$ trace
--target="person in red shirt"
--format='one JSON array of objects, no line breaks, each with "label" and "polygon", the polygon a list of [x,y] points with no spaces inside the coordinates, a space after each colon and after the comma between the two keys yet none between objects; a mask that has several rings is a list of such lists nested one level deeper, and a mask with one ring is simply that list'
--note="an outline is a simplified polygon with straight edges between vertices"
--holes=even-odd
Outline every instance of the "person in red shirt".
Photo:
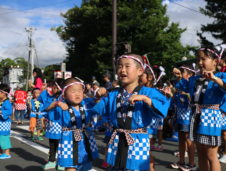
[{"label": "person in red shirt", "polygon": [[29,86],[33,89],[34,88],[39,88],[42,92],[43,84],[43,77],[42,79],[43,75],[42,77],[42,72],[40,68],[34,68],[33,71],[34,80],[33,84],[30,80],[29,82]]},{"label": "person in red shirt", "polygon": [[26,112],[27,106],[26,101],[27,103],[27,92],[23,90],[19,89],[15,91],[14,96],[14,101],[15,115],[17,124],[23,124],[24,116]]}]

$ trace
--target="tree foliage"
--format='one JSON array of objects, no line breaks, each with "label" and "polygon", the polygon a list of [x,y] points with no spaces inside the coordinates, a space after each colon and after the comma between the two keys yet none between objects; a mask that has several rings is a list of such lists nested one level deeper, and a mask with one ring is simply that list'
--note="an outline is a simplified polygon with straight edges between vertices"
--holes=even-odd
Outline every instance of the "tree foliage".
[{"label": "tree foliage", "polygon": [[[112,0],[93,0],[88,2],[83,3],[81,7],[76,6],[63,14],[65,25],[57,28],[58,34],[65,43],[68,53],[67,61],[67,66],[74,74],[83,78],[88,79],[93,75],[99,75],[112,68],[111,49],[112,35]],[[181,29],[177,23],[170,22],[168,17],[166,15],[166,7],[161,4],[163,0],[118,0],[117,12],[118,24],[117,22],[118,37],[117,35],[118,42],[127,42],[131,44],[132,52],[142,54],[148,53],[148,56],[152,64],[164,65],[166,68],[170,69],[175,62],[179,61],[184,54],[189,54],[190,47],[184,47],[180,41],[181,35],[186,29]]]},{"label": "tree foliage", "polygon": [[44,74],[43,72],[44,78],[48,81],[46,82],[54,80],[54,71],[59,71],[61,69],[59,64],[52,64],[54,65],[49,65],[44,68]]},{"label": "tree foliage", "polygon": [[23,76],[19,79],[22,81],[24,81],[25,80],[27,76],[27,71],[28,63],[23,57],[19,57],[14,59],[8,58],[6,58],[0,61],[0,80],[2,80],[4,75],[6,75],[8,71],[9,68],[14,67],[19,67],[23,69]]},{"label": "tree foliage", "polygon": [[206,25],[202,25],[201,30],[202,32],[198,34],[201,40],[201,44],[204,45],[212,45],[213,43],[204,36],[204,33],[209,33],[216,39],[220,40],[225,43],[226,41],[226,1],[218,0],[204,0],[206,1],[206,5],[205,8],[201,8],[200,11],[205,15],[215,20],[213,22]]}]

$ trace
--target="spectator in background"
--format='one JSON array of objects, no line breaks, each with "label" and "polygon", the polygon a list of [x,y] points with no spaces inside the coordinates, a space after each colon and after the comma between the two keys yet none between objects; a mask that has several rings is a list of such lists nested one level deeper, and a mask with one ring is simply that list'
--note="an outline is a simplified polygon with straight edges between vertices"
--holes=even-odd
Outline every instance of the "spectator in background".
[{"label": "spectator in background", "polygon": [[33,71],[34,82],[32,83],[30,79],[29,84],[29,85],[32,89],[35,88],[39,88],[42,92],[43,84],[43,79],[42,72],[40,68],[34,68]]},{"label": "spectator in background", "polygon": [[109,72],[107,72],[103,75],[103,79],[105,83],[104,87],[108,90],[108,91],[112,89],[112,87],[111,76]]},{"label": "spectator in background", "polygon": [[23,124],[24,116],[26,112],[27,106],[27,92],[23,90],[22,91],[20,87],[17,87],[19,88],[15,91],[14,96],[14,101],[15,115],[17,124]]},{"label": "spectator in background", "polygon": [[90,83],[86,83],[85,86],[85,96],[88,97],[93,97],[92,87]]},{"label": "spectator in background", "polygon": [[99,82],[95,80],[92,82],[93,96],[95,97],[98,90],[99,90],[100,86]]},{"label": "spectator in background", "polygon": [[113,90],[115,88],[116,88],[120,87],[119,82],[117,80],[113,80],[112,85]]}]

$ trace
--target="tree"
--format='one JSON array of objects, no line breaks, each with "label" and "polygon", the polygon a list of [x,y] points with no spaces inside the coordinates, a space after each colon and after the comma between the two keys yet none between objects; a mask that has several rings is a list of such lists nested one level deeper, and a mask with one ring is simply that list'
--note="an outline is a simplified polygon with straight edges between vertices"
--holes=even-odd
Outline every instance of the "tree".
[{"label": "tree", "polygon": [[205,8],[201,8],[200,11],[205,15],[215,20],[211,23],[206,25],[202,25],[201,29],[201,33],[198,33],[199,38],[200,36],[201,44],[204,45],[213,45],[213,43],[204,36],[204,33],[209,33],[216,39],[220,40],[225,43],[226,41],[226,26],[225,28],[226,22],[226,1],[216,0],[205,0],[206,2],[206,4]]},{"label": "tree", "polygon": [[[112,68],[111,51],[111,44],[112,40],[111,35],[112,23],[112,0],[93,0],[82,4],[80,8],[76,6],[66,12],[63,16],[65,19],[65,25],[57,28],[58,34],[65,43],[68,52],[68,56],[66,61],[68,69],[72,70],[74,74],[86,79],[88,79],[93,75],[100,76],[104,71]],[[118,21],[117,25],[118,31],[118,42],[127,42],[131,44],[132,48],[132,52],[140,54],[148,53],[149,59],[155,64],[163,65],[170,69],[174,63],[181,59],[183,54],[189,54],[190,47],[183,47],[180,41],[181,34],[185,31],[185,29],[181,29],[177,23],[170,23],[169,19],[166,15],[166,7],[161,4],[162,0],[118,0]]]},{"label": "tree", "polygon": [[0,62],[0,80],[2,80],[4,75],[8,74],[8,69],[12,67],[17,67],[17,66],[23,69],[23,76],[19,79],[23,82],[24,82],[27,76],[27,72],[28,62],[22,57],[18,57],[14,59],[8,58],[6,58],[1,61]]},{"label": "tree", "polygon": [[61,69],[59,64],[52,64],[54,65],[49,65],[44,68],[44,73],[43,74],[46,80],[48,81],[52,80],[50,81],[54,80],[54,71],[59,71]]}]

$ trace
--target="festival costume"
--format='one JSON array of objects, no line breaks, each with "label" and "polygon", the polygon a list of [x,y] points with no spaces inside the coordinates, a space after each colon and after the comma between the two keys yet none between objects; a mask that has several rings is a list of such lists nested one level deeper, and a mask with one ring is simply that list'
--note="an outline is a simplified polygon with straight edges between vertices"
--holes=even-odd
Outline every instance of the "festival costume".
[{"label": "festival costume", "polygon": [[[222,120],[222,114],[220,110],[219,111],[219,106],[221,103],[226,92],[214,82],[203,78],[199,75],[200,76],[195,76],[190,78],[189,83],[189,92],[192,99],[193,116],[192,116],[190,128],[190,139],[199,143],[212,146],[218,146],[221,144],[221,140]],[[214,75],[219,78],[224,82],[226,82],[226,74],[219,72]]]},{"label": "festival costume", "polygon": [[[59,140],[61,137],[62,130],[61,125],[61,116],[58,115],[52,112],[48,111],[46,115],[45,116],[48,120],[48,122],[46,124],[46,130],[45,137],[49,138],[49,149],[50,147],[49,154],[49,161],[51,162],[55,162],[56,158],[55,156],[56,156]],[[51,103],[58,100],[55,96],[51,96],[48,92],[48,91],[44,90],[39,96],[38,99],[43,105],[43,110],[45,110],[49,107]]]},{"label": "festival costume", "polygon": [[[61,124],[59,123],[61,118],[59,117],[61,116],[55,115],[55,114],[51,112],[47,112],[46,117],[48,120],[46,127],[46,132],[45,137],[49,138],[50,139],[60,139],[61,135]],[[45,110],[49,107],[51,103],[58,100],[55,96],[51,96],[45,89],[40,95],[38,98],[38,99],[43,105],[43,110]]]},{"label": "festival costume", "polygon": [[45,114],[46,116],[46,112],[43,112],[43,104],[39,101],[36,99],[31,99],[31,106],[30,121],[30,130],[33,131],[34,131],[35,127],[37,131],[38,130],[41,130],[42,128],[42,120],[41,120],[44,116]]},{"label": "festival costume", "polygon": [[226,95],[225,95],[220,106],[220,109],[222,113],[223,115],[224,113],[223,117],[222,124],[222,130],[225,131],[226,131]]},{"label": "festival costume", "polygon": [[[1,110],[0,117],[0,140],[1,140],[0,144],[0,148],[3,150],[11,148],[10,138],[11,122],[10,116],[12,115],[12,106],[9,100],[8,99],[4,100],[4,101],[0,103],[0,112]],[[3,140],[5,141],[7,138],[7,143],[5,142],[3,142]]]},{"label": "festival costume", "polygon": [[64,111],[60,108],[59,107],[55,108],[55,113],[60,113],[57,115],[61,115],[61,121],[62,131],[61,138],[59,143],[58,152],[58,164],[63,167],[69,167],[80,168],[81,166],[91,162],[94,159],[98,157],[97,145],[90,127],[91,116],[89,112],[86,110],[84,101],[82,101],[79,107],[79,111],[69,105],[69,109]]},{"label": "festival costume", "polygon": [[175,107],[176,115],[177,117],[178,131],[187,132],[189,132],[189,128],[191,117],[192,112],[191,109],[189,100],[188,95],[182,94],[182,92],[186,92],[187,90],[188,81],[184,79],[182,79],[176,83],[175,86],[175,87],[177,91],[174,96],[173,99],[173,104]]},{"label": "festival costume", "polygon": [[[114,90],[108,94],[108,96],[103,98],[93,109],[93,112],[109,118],[109,120],[113,126],[113,132],[109,143],[107,157],[107,163],[111,165],[114,169],[119,170],[149,170],[150,164],[150,158],[149,154],[150,148],[149,135],[146,128],[151,122],[153,115],[155,115],[155,112],[164,116],[166,116],[170,102],[164,95],[157,90],[153,88],[143,87],[137,87],[131,95],[125,90],[121,88]],[[135,105],[130,104],[128,101],[132,94],[147,95],[152,101],[152,107],[150,107],[145,103],[141,101],[136,102]]]}]

